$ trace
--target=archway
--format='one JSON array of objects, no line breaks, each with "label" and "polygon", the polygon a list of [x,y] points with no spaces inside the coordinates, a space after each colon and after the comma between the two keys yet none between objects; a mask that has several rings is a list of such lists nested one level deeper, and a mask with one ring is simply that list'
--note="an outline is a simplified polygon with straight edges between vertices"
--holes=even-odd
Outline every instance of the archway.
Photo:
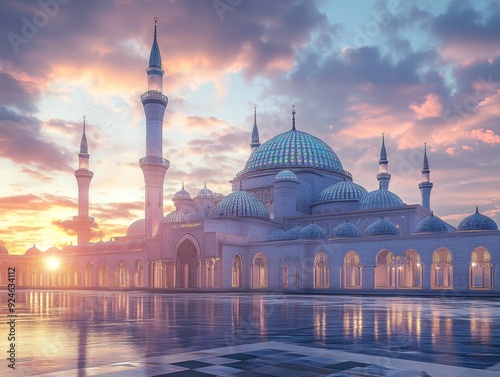
[{"label": "archway", "polygon": [[130,272],[128,267],[125,261],[121,260],[118,265],[116,272],[116,282],[117,286],[122,287],[127,287],[129,286],[130,278]]},{"label": "archway", "polygon": [[349,251],[346,255],[344,259],[344,288],[362,288],[362,269],[360,265],[360,259],[358,254],[354,251]]},{"label": "archway", "polygon": [[134,274],[134,286],[137,287],[143,287],[143,269],[142,262],[139,260],[137,260],[135,265]]},{"label": "archway", "polygon": [[94,273],[94,266],[92,262],[88,262],[86,267],[85,274],[85,286],[88,287],[92,287],[94,278],[93,279]]},{"label": "archway", "polygon": [[470,274],[470,289],[493,289],[493,281],[492,276],[493,270],[493,266],[491,263],[491,256],[488,250],[483,247],[478,247],[473,251],[471,255]]},{"label": "archway", "polygon": [[329,288],[329,271],[328,267],[327,258],[323,252],[319,252],[316,256],[314,260],[314,288]]},{"label": "archway", "polygon": [[402,256],[397,256],[395,262],[397,270],[397,286],[403,288],[421,288],[422,284],[421,282],[422,278],[422,271],[420,259],[418,252],[412,249],[408,249]]},{"label": "archway", "polygon": [[259,253],[254,256],[252,271],[252,288],[268,288],[268,276],[267,259],[264,254]]},{"label": "archway", "polygon": [[240,255],[241,254],[236,254],[233,259],[232,270],[232,287],[235,288],[241,288],[241,279],[242,263],[242,259]]},{"label": "archway", "polygon": [[98,275],[98,287],[109,287],[109,272],[107,264],[103,261],[99,264]]},{"label": "archway", "polygon": [[177,247],[177,270],[178,282],[177,286],[180,288],[198,288],[198,279],[199,263],[197,250],[195,244],[190,239],[186,239]]},{"label": "archway", "polygon": [[448,249],[443,247],[438,249],[434,251],[432,258],[433,262],[431,269],[431,289],[449,289],[453,288],[453,276],[452,257],[451,253]]},{"label": "archway", "polygon": [[393,266],[394,256],[389,250],[385,249],[378,253],[376,260],[375,277],[375,288],[395,288],[395,267]]}]

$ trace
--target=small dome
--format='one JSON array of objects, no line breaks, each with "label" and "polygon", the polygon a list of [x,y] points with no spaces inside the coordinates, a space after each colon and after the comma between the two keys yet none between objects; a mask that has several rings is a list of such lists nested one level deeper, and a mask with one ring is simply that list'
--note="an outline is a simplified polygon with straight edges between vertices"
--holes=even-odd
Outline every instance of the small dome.
[{"label": "small dome", "polygon": [[333,231],[333,238],[350,237],[359,237],[361,236],[361,232],[358,228],[358,227],[351,223],[346,220],[344,223],[338,225]]},{"label": "small dome", "polygon": [[296,226],[290,229],[283,234],[281,238],[283,240],[294,240],[298,238],[299,236],[299,234],[302,229],[299,225]]},{"label": "small dome", "polygon": [[498,227],[494,220],[487,216],[482,214],[478,212],[478,208],[476,205],[476,212],[473,214],[463,219],[459,224],[457,229],[460,231],[471,231],[492,230],[498,230]]},{"label": "small dome", "polygon": [[127,232],[127,236],[130,237],[144,237],[145,235],[145,219],[139,219],[134,222],[128,227]]},{"label": "small dome", "polygon": [[426,233],[443,232],[447,232],[448,228],[446,224],[443,220],[436,216],[435,217],[432,212],[430,216],[420,221],[416,226],[416,233]]},{"label": "small dome", "polygon": [[184,184],[181,189],[174,194],[173,199],[191,199],[191,194],[190,196],[189,192],[184,189]]},{"label": "small dome", "polygon": [[269,213],[266,207],[257,197],[246,191],[240,190],[241,191],[236,191],[223,198],[217,205],[214,210],[215,216],[224,217],[256,217],[269,219],[270,217]]},{"label": "small dome", "polygon": [[267,237],[268,240],[270,241],[274,241],[281,240],[285,232],[281,229],[276,229],[272,231],[271,231]]},{"label": "small dome", "polygon": [[302,229],[299,233],[298,236],[299,239],[326,239],[327,237],[325,230],[319,226],[315,224],[310,224]]},{"label": "small dome", "polygon": [[45,254],[57,254],[61,252],[62,251],[58,248],[54,246],[53,246],[49,248],[45,251]]},{"label": "small dome", "polygon": [[9,255],[8,249],[4,246],[5,245],[0,244],[0,255]]},{"label": "small dome", "polygon": [[404,205],[403,201],[395,194],[391,192],[384,189],[379,189],[368,193],[362,197],[359,202],[359,208],[362,209],[385,208],[393,207],[402,206]]},{"label": "small dome", "polygon": [[206,198],[211,198],[214,196],[214,192],[207,188],[205,183],[204,187],[198,192],[197,197]]},{"label": "small dome", "polygon": [[25,253],[24,255],[27,256],[33,256],[40,255],[43,253],[34,245],[28,249]]},{"label": "small dome", "polygon": [[163,222],[164,223],[174,223],[181,222],[183,218],[183,212],[179,211],[173,211],[164,217]]},{"label": "small dome", "polygon": [[296,174],[289,170],[284,170],[282,171],[276,175],[275,180],[276,181],[291,181],[298,182],[298,178],[297,178]]},{"label": "small dome", "polygon": [[399,231],[397,227],[391,222],[387,220],[386,221],[383,217],[373,223],[369,226],[368,226],[366,230],[366,234],[370,236],[389,235],[398,235]]},{"label": "small dome", "polygon": [[365,195],[369,193],[366,189],[359,185],[350,181],[341,181],[325,189],[320,193],[318,198],[318,202],[336,201],[353,200],[359,200]]}]

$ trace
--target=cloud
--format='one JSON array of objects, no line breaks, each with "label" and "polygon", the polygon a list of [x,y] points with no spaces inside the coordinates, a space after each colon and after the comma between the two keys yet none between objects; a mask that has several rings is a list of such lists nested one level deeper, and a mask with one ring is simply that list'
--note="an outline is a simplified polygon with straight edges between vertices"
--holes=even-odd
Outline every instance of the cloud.
[{"label": "cloud", "polygon": [[425,99],[423,103],[419,105],[417,103],[413,102],[410,103],[409,108],[415,112],[417,119],[421,120],[422,119],[432,117],[438,117],[442,115],[442,109],[443,107],[439,96],[433,93],[430,93],[425,96]]},{"label": "cloud", "polygon": [[475,129],[470,132],[469,135],[472,139],[476,139],[488,144],[500,144],[500,135],[495,134],[493,130],[485,130],[481,128],[482,129]]}]

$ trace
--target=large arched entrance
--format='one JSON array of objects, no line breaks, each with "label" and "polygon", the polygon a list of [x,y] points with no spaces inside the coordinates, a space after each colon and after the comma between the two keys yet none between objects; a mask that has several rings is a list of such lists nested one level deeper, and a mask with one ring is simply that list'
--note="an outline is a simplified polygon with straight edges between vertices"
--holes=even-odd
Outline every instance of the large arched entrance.
[{"label": "large arched entrance", "polygon": [[199,264],[198,255],[196,247],[192,241],[186,238],[177,248],[177,286],[180,288],[198,288],[198,278]]}]

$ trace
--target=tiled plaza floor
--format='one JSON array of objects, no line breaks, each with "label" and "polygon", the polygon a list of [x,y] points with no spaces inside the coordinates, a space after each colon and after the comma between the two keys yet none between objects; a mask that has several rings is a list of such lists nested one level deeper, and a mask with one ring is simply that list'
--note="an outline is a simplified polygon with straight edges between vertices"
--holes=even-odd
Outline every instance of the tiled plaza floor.
[{"label": "tiled plaza floor", "polygon": [[328,376],[380,376],[403,377],[475,377],[500,376],[500,363],[486,370],[449,366],[422,362],[370,356],[332,350],[275,342],[264,342],[252,344],[218,348],[199,351],[174,354],[86,369],[83,374],[80,370],[68,370],[45,375],[49,377],[65,377],[81,375],[107,377],[176,377],[229,376],[252,377],[280,376],[287,377]]}]

